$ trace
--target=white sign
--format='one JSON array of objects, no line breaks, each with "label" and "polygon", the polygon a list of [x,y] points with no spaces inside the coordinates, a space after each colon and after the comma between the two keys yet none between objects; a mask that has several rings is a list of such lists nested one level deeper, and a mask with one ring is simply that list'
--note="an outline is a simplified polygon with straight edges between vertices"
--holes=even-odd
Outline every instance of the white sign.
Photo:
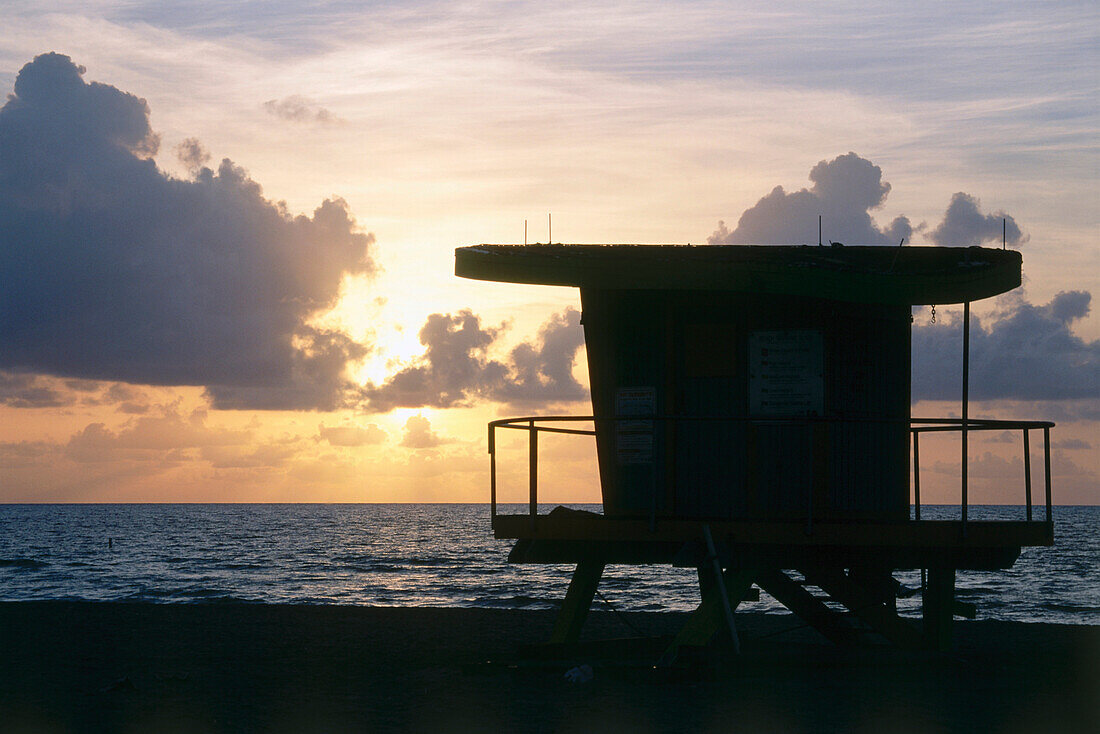
[{"label": "white sign", "polygon": [[653,440],[654,424],[652,420],[622,420],[622,416],[637,416],[654,415],[656,411],[655,387],[628,387],[619,389],[616,395],[616,416],[620,418],[616,423],[616,443],[617,459],[619,464],[644,464],[653,462]]},{"label": "white sign", "polygon": [[819,416],[824,414],[824,389],[823,340],[821,332],[809,330],[753,331],[749,338],[749,411],[751,415],[761,417]]}]

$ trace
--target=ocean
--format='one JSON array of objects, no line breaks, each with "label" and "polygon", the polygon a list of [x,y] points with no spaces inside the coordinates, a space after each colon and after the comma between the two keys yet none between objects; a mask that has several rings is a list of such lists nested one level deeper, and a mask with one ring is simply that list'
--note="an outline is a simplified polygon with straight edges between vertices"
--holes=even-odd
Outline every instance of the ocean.
[{"label": "ocean", "polygon": [[[0,601],[79,600],[193,604],[230,602],[549,609],[561,604],[572,569],[566,566],[509,565],[506,561],[511,542],[492,539],[487,504],[66,504],[62,505],[0,505]],[[958,572],[958,598],[977,604],[979,619],[1100,625],[1100,507],[1055,507],[1055,547],[1025,548],[1014,568],[996,572]],[[610,566],[602,579],[596,604],[624,611],[689,611],[699,603],[695,570],[650,566]],[[970,519],[1023,519],[1022,507],[970,507]],[[764,593],[759,602],[745,603],[744,610],[786,614],[786,610]],[[957,517],[958,507],[924,506],[922,517]],[[920,614],[920,595],[898,601],[901,614]],[[920,586],[919,572],[899,572],[895,577],[908,587]],[[498,511],[523,513],[527,505],[501,506]],[[598,511],[600,506],[572,505]]]}]

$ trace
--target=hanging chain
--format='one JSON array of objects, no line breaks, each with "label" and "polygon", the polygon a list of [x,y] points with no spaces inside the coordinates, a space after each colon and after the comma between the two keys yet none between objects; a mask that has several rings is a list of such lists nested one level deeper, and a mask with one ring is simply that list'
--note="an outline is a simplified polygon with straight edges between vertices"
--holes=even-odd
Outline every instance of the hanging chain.
[{"label": "hanging chain", "polygon": [[936,309],[935,305],[931,305],[931,313],[930,324],[936,324]]}]

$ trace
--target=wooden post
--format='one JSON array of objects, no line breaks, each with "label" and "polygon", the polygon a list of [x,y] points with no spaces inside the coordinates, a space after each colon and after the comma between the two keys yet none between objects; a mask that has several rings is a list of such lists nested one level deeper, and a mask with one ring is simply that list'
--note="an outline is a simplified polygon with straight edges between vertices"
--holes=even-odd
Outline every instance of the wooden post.
[{"label": "wooden post", "polygon": [[577,642],[605,566],[604,562],[590,559],[579,561],[575,570],[559,613],[550,640],[551,644],[571,644]]}]

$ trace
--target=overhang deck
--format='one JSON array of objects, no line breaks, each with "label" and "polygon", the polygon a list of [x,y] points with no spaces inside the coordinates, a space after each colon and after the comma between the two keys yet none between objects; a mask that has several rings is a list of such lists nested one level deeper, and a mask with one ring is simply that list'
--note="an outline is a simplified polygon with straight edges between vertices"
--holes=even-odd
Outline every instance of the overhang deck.
[{"label": "overhang deck", "polygon": [[750,567],[797,568],[812,562],[848,567],[873,562],[894,569],[913,569],[939,566],[959,569],[988,570],[1011,567],[1022,547],[1053,545],[1053,525],[1043,521],[967,521],[928,520],[893,522],[815,522],[809,532],[804,522],[781,522],[663,519],[652,525],[648,520],[611,517],[561,508],[547,515],[498,515],[492,520],[495,538],[518,540],[509,560],[516,563],[577,563],[584,559],[599,558],[603,563],[666,564],[689,567],[698,566],[704,527],[708,527],[720,549],[724,567]]}]

